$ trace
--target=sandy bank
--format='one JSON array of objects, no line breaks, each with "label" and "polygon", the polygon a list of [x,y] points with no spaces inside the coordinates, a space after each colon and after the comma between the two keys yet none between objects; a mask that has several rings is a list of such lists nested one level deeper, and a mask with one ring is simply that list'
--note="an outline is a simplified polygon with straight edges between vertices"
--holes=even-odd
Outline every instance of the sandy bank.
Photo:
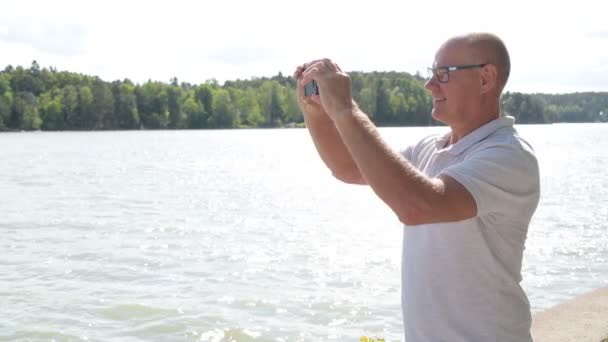
[{"label": "sandy bank", "polygon": [[534,315],[532,326],[532,335],[535,342],[601,342],[608,342],[608,287],[603,287],[541,312]]}]

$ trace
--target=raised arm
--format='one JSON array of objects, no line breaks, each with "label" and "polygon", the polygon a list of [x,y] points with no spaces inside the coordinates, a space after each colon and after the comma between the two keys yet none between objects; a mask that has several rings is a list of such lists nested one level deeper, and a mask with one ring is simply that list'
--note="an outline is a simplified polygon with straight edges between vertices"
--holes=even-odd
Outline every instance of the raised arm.
[{"label": "raised arm", "polygon": [[344,182],[351,184],[366,184],[350,153],[344,144],[335,126],[333,121],[322,108],[317,95],[313,95],[317,98],[304,96],[303,86],[300,82],[304,68],[304,66],[298,66],[294,74],[294,76],[297,81],[297,96],[299,105],[304,115],[306,126],[321,159],[331,171],[334,177]]},{"label": "raised arm", "polygon": [[428,223],[456,221],[470,218],[476,215],[477,210],[475,201],[465,187],[450,177],[429,178],[413,166],[402,156],[388,147],[367,115],[361,111],[352,99],[350,77],[331,61],[326,59],[311,62],[298,80],[302,85],[315,78],[319,87],[321,105],[333,122],[341,141],[354,162],[362,177],[373,190],[393,211],[403,224],[414,225]]}]

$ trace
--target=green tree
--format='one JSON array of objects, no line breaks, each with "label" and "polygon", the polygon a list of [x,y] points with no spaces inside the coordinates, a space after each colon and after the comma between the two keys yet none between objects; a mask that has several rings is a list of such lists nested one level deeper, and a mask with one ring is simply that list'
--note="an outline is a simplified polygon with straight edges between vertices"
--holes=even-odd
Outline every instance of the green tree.
[{"label": "green tree", "polygon": [[10,83],[8,75],[0,73],[0,130],[6,129],[11,116],[12,100],[12,91],[10,87]]},{"label": "green tree", "polygon": [[42,83],[45,90],[46,91],[50,91],[57,88],[60,88],[57,81],[56,74],[57,76],[57,71],[53,68],[49,69],[45,68],[40,71],[40,75],[38,77]]},{"label": "green tree", "polygon": [[116,81],[112,83],[112,89],[114,108],[113,114],[115,127],[122,129],[135,129],[140,127],[140,121],[139,112],[137,106],[137,100],[135,91],[135,87],[129,80],[125,80],[123,83]]},{"label": "green tree", "polygon": [[81,86],[78,90],[78,106],[77,110],[79,114],[77,122],[73,123],[76,128],[83,129],[98,129],[100,125],[98,122],[95,111],[93,107],[93,96],[91,90],[88,86]]},{"label": "green tree", "polygon": [[376,95],[376,111],[374,115],[375,120],[377,125],[385,125],[391,123],[391,115],[392,117],[389,95],[386,88],[385,83],[382,79],[377,82]]},{"label": "green tree", "polygon": [[44,91],[44,85],[40,79],[35,75],[32,74],[31,70],[26,70],[19,66],[14,71],[10,80],[12,89],[15,93],[20,92],[28,92],[33,94],[36,96]]},{"label": "green tree", "polygon": [[394,117],[392,121],[393,124],[406,124],[412,113],[410,110],[408,101],[406,100],[405,95],[396,88],[390,95],[390,102],[391,112],[394,113]]},{"label": "green tree", "polygon": [[36,102],[36,97],[30,92],[17,92],[15,99],[14,97],[12,127],[15,128],[25,130],[36,130],[40,128],[42,121],[39,117]]},{"label": "green tree", "polygon": [[301,112],[298,105],[295,90],[294,92],[293,88],[282,87],[282,98],[283,106],[285,109],[284,118],[284,122],[289,123],[302,123],[304,120]]},{"label": "green tree", "polygon": [[78,127],[77,125],[79,121],[77,109],[78,107],[78,92],[75,86],[71,85],[66,85],[63,90],[63,94],[62,105],[64,117],[65,127],[69,129],[73,129]]},{"label": "green tree", "polygon": [[0,130],[2,130],[6,129],[11,116],[12,98],[12,94],[8,93],[9,94],[4,94],[0,95]]},{"label": "green tree", "polygon": [[272,87],[271,95],[270,110],[270,117],[269,126],[282,126],[282,119],[284,115],[284,110],[283,110],[279,95],[279,85],[275,82]]},{"label": "green tree", "polygon": [[358,102],[362,110],[369,115],[372,120],[375,119],[376,107],[376,95],[372,88],[368,87],[364,87],[361,91],[358,97],[360,98],[359,102]]},{"label": "green tree", "polygon": [[213,114],[208,119],[207,125],[212,128],[230,128],[237,127],[239,124],[238,116],[236,114],[236,109],[231,99],[228,91],[224,89],[215,89],[213,97]]},{"label": "green tree", "polygon": [[261,112],[260,107],[258,103],[256,92],[253,88],[248,88],[243,94],[241,98],[238,102],[239,110],[244,119],[244,124],[250,127],[257,127],[263,125],[265,119]]},{"label": "green tree", "polygon": [[184,102],[182,106],[182,111],[186,118],[187,127],[192,128],[201,129],[206,127],[206,123],[207,117],[203,111],[202,107],[198,101],[192,96],[188,96]]},{"label": "green tree", "polygon": [[176,85],[178,79],[174,79],[174,84],[170,85],[167,89],[167,102],[169,114],[169,128],[183,128],[184,122],[181,109],[181,101],[182,91],[180,87]]},{"label": "green tree", "polygon": [[544,123],[549,122],[545,107],[546,106],[545,101],[541,98],[533,95],[518,93],[507,93],[502,97],[501,102],[502,110],[514,116],[518,123],[524,124],[537,123]]},{"label": "green tree", "polygon": [[272,98],[273,85],[271,81],[265,81],[261,82],[257,88],[257,92],[258,104],[260,108],[262,116],[264,117],[264,126],[271,126],[272,120],[271,114],[272,110],[271,108]]},{"label": "green tree", "polygon": [[138,107],[138,110],[142,124],[145,128],[160,129],[166,128],[169,122],[168,111],[168,98],[166,89],[166,85],[159,82],[148,81],[142,86],[136,89],[136,95]]},{"label": "green tree", "polygon": [[41,95],[38,102],[39,113],[42,120],[42,124],[41,128],[44,130],[61,130],[65,128],[62,103],[63,95],[58,88],[50,92],[46,92]]},{"label": "green tree", "polygon": [[195,88],[195,97],[199,104],[201,109],[200,115],[199,122],[204,122],[205,126],[209,117],[213,112],[213,89],[211,85],[207,84],[203,84]]}]

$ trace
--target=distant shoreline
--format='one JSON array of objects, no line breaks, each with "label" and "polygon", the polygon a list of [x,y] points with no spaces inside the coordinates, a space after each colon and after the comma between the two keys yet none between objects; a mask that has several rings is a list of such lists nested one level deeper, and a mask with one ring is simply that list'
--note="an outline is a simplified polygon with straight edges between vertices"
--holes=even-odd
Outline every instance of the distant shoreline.
[{"label": "distant shoreline", "polygon": [[[228,129],[244,127],[258,128],[285,127],[292,124],[302,125],[304,120],[296,94],[296,80],[279,72],[276,76],[242,80],[229,80],[220,85],[216,80],[200,84],[192,84],[172,78],[167,82],[153,81],[137,84],[127,79],[108,82],[96,76],[44,68],[34,60],[29,68],[8,66],[0,72],[0,129],[57,131],[70,130],[136,130],[143,126],[147,129]],[[406,72],[354,72],[349,72],[353,98],[378,127],[423,127],[437,124],[430,114],[433,104],[431,94],[423,87],[427,79],[418,74],[413,75]],[[608,92],[587,92],[556,94],[505,92],[501,98],[502,111],[513,114],[519,124],[539,124],[558,122],[608,122]]]},{"label": "distant shoreline", "polygon": [[[5,133],[17,133],[40,132],[116,132],[139,131],[209,131],[232,130],[266,130],[270,129],[274,130],[283,129],[304,129],[307,127],[302,123],[296,123],[298,124],[269,127],[243,127],[221,128],[180,128],[176,129],[164,128],[154,128],[148,129],[144,128],[136,129],[76,129],[54,130],[43,130],[39,129],[35,130],[4,129],[0,129],[0,134]],[[608,122],[565,122],[543,123],[516,123],[514,124],[523,126],[532,125],[549,125],[572,124],[605,124]],[[448,127],[444,125],[439,124],[435,125],[411,126],[376,126],[379,128],[419,128],[430,127]]]}]

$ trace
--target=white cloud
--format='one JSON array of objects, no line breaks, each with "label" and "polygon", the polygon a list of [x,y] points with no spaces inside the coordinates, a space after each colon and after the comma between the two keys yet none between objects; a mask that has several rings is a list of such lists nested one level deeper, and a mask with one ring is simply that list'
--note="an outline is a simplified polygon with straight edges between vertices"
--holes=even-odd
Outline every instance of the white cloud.
[{"label": "white cloud", "polygon": [[[296,65],[313,58],[328,57],[336,60],[344,70],[422,72],[432,61],[436,49],[446,39],[454,35],[472,31],[492,31],[504,39],[511,52],[513,73],[506,90],[533,92],[608,90],[605,63],[608,58],[607,32],[601,4],[591,0],[580,0],[575,3],[554,1],[487,1],[475,0],[426,2],[397,0],[347,1],[228,0],[211,2],[179,0],[169,2],[99,1],[15,1],[4,5],[0,20],[0,65],[29,65],[34,58],[43,66],[54,66],[60,69],[98,75],[107,80],[129,78],[137,82],[153,79],[167,82],[172,76],[191,83],[199,83],[211,78],[220,80],[268,76],[281,72],[291,74]],[[25,28],[13,32],[13,27]]]},{"label": "white cloud", "polygon": [[17,17],[13,17],[4,21],[3,29],[0,32],[0,40],[9,43],[21,44],[32,47],[42,53],[46,53],[70,56],[84,52],[84,44],[86,32],[85,28],[81,26],[72,24],[59,24],[55,22],[50,22],[43,19],[34,22]]}]

